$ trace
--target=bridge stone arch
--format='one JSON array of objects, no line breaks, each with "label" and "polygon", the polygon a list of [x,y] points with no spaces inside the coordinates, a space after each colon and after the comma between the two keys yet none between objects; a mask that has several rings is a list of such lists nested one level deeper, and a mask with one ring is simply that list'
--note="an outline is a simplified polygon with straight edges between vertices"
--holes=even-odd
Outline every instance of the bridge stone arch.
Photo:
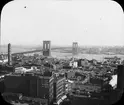
[{"label": "bridge stone arch", "polygon": [[78,43],[77,42],[73,42],[72,49],[72,53],[73,55],[77,55],[78,53]]},{"label": "bridge stone arch", "polygon": [[43,55],[46,56],[51,56],[51,41],[43,41]]}]

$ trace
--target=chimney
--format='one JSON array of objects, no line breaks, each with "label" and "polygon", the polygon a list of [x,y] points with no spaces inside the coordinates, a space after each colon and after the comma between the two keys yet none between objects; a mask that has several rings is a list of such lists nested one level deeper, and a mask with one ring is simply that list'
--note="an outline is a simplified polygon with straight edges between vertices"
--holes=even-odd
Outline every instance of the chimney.
[{"label": "chimney", "polygon": [[11,54],[11,44],[9,42],[8,47],[8,65],[12,65],[12,61]]}]

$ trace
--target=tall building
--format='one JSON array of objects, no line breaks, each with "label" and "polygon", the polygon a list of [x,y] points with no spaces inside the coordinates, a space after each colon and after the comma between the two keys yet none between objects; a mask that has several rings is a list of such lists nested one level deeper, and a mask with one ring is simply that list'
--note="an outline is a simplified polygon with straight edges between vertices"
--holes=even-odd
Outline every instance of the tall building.
[{"label": "tall building", "polygon": [[20,74],[14,74],[6,76],[5,80],[4,81],[5,89],[4,87],[4,92],[7,93],[21,93],[23,96],[23,100],[26,100],[26,96],[27,97],[32,100],[34,100],[34,99],[39,102],[41,102],[41,104],[50,105],[50,104],[53,100],[54,97],[53,96],[54,92],[53,87],[53,83],[54,79],[53,76],[44,76],[39,74],[35,74],[32,72],[28,73],[26,73],[22,75]]},{"label": "tall building", "polygon": [[124,66],[122,65],[118,65],[117,72],[117,87],[119,90],[123,90],[124,88],[124,81],[123,83],[124,77]]},{"label": "tall building", "polygon": [[46,56],[51,56],[51,41],[43,41],[43,55]]},{"label": "tall building", "polygon": [[51,102],[52,104],[54,96],[52,95],[54,94],[53,85],[54,78],[52,76],[48,77],[50,76],[42,76],[37,80],[40,80],[36,83],[38,83],[37,86],[38,84],[37,89],[37,97],[38,97],[45,100],[47,102],[45,103],[49,103],[47,104],[50,105]]},{"label": "tall building", "polygon": [[77,42],[73,42],[72,49],[72,53],[73,55],[77,55],[78,53],[78,43]]},{"label": "tall building", "polygon": [[8,65],[11,65],[12,64],[11,51],[11,44],[9,42],[8,47]]},{"label": "tall building", "polygon": [[64,95],[65,97],[65,78],[64,74],[54,74],[48,75],[48,72],[47,72],[42,75],[41,72],[35,72],[31,71],[33,72],[28,72],[23,74],[19,73],[14,73],[10,75],[6,76],[5,75],[4,83],[1,82],[0,85],[2,90],[2,86],[4,85],[4,93],[21,93],[23,96],[22,100],[27,100],[27,97],[30,100],[34,100],[41,103],[41,104],[46,105],[51,105],[53,103],[57,103],[61,100]]},{"label": "tall building", "polygon": [[64,74],[58,73],[56,74],[54,74],[54,85],[53,83],[54,91],[54,102],[59,104],[60,100],[61,102],[62,97],[66,96],[65,95],[65,82],[66,78],[65,78]]}]

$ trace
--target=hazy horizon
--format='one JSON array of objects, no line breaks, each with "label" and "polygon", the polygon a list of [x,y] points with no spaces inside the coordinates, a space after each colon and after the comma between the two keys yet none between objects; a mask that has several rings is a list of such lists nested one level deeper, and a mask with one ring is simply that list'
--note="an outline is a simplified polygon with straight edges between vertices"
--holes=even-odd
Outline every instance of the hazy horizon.
[{"label": "hazy horizon", "polygon": [[[11,48],[18,48],[22,49],[20,48],[24,49],[22,48],[27,49],[25,48],[29,49],[33,49],[31,48],[35,49],[39,48],[37,49],[42,48],[43,48],[43,45],[12,45],[11,43]],[[88,45],[86,46],[87,45],[82,46],[84,45],[80,46],[82,45],[78,45],[78,48],[124,48],[124,46],[95,46],[91,45],[93,46]],[[51,45],[51,48],[71,48],[74,46],[70,45],[72,46],[68,45],[67,46],[65,45],[61,46],[63,45],[58,46],[60,45]],[[8,45],[7,44],[5,45],[0,45],[0,49],[4,48],[8,49]]]},{"label": "hazy horizon", "polygon": [[[78,47],[81,47],[79,46],[84,47],[86,46],[87,47],[124,47],[124,45],[79,45],[78,43]],[[10,42],[11,46],[23,46],[21,47],[25,46],[23,47],[29,47],[27,46],[32,47],[30,46],[34,47],[43,46],[43,44],[39,45],[41,44],[33,45],[34,44],[30,45],[28,45],[24,44],[26,45],[22,44],[24,45],[18,44],[11,44]],[[52,45],[51,43],[51,48],[52,46],[57,47],[72,47],[72,45]],[[8,44],[1,44],[0,46],[8,46]]]}]

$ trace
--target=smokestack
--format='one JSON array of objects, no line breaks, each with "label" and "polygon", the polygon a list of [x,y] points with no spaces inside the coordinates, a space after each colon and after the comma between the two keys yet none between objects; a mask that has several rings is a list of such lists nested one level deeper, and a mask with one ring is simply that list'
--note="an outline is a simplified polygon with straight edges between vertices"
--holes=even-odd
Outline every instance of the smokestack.
[{"label": "smokestack", "polygon": [[12,65],[12,61],[11,54],[11,44],[9,42],[8,47],[8,65]]}]

